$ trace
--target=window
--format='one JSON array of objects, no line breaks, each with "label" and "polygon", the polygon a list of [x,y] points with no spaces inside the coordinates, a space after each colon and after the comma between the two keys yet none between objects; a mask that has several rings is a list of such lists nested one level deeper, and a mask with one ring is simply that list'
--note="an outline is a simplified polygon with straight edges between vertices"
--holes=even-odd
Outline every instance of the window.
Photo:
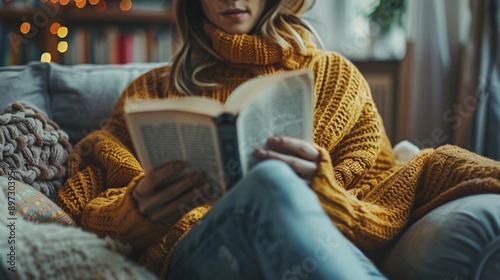
[{"label": "window", "polygon": [[318,32],[324,43],[326,49],[339,52],[351,59],[356,60],[377,60],[400,59],[404,56],[406,43],[406,35],[404,30],[400,25],[395,25],[390,31],[383,35],[371,26],[368,16],[380,2],[380,0],[316,0],[315,6],[304,17]]}]

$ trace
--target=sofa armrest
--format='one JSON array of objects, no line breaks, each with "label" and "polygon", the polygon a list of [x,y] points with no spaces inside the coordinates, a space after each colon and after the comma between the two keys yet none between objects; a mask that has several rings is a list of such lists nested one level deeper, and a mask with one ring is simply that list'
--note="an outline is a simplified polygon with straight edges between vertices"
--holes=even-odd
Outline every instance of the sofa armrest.
[{"label": "sofa armrest", "polygon": [[395,241],[393,247],[382,265],[382,270],[391,279],[406,279],[410,280],[425,279],[497,279],[500,272],[500,220],[500,194],[481,194],[461,198],[447,203],[433,210],[414,224]]}]

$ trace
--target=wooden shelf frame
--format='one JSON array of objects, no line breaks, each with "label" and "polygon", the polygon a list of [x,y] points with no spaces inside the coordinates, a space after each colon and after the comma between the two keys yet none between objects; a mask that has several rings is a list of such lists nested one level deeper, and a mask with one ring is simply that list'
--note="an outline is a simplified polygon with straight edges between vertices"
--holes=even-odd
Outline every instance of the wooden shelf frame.
[{"label": "wooden shelf frame", "polygon": [[0,18],[2,22],[19,20],[19,22],[22,22],[22,18],[25,17],[31,20],[33,16],[37,11],[36,9],[32,8],[0,8]]},{"label": "wooden shelf frame", "polygon": [[62,17],[64,21],[73,23],[79,21],[85,22],[104,23],[112,22],[115,23],[119,22],[122,23],[145,23],[152,24],[156,23],[161,24],[169,24],[174,22],[174,16],[171,11],[135,10],[126,11],[126,12],[119,10],[113,10],[101,12],[97,12],[90,10],[84,10],[72,9],[67,11],[64,11]]},{"label": "wooden shelf frame", "polygon": [[[115,10],[111,10],[100,12],[84,9],[72,9],[60,10],[56,16],[59,21],[75,23],[80,22],[111,23],[125,23],[166,24],[170,24],[174,22],[174,15],[171,11],[165,10],[139,10],[141,9],[127,11]],[[0,18],[3,22],[7,21],[14,22],[18,19],[21,24],[23,18],[27,18],[28,20],[32,20],[33,16],[39,11],[34,8],[0,8]]]}]

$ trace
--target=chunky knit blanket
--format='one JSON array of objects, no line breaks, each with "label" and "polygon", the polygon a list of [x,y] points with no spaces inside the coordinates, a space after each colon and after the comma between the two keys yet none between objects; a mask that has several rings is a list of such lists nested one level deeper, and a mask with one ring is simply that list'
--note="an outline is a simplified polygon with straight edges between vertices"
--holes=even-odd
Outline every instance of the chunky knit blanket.
[{"label": "chunky knit blanket", "polygon": [[[28,184],[32,186],[50,198],[55,199],[59,190],[64,182],[66,175],[66,163],[68,156],[72,149],[71,145],[68,140],[68,135],[54,122],[48,119],[45,113],[35,106],[26,102],[13,103],[9,105],[0,116],[0,176],[11,173],[15,180]],[[14,169],[16,172],[9,172]]]}]

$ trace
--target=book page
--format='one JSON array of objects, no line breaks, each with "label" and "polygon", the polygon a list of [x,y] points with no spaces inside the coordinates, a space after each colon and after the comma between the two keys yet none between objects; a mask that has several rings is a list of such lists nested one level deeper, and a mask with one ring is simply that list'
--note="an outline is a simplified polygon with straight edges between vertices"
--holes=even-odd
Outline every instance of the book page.
[{"label": "book page", "polygon": [[154,169],[159,167],[167,162],[177,160],[184,160],[189,164],[186,172],[193,171],[203,171],[207,179],[217,186],[224,187],[222,166],[217,139],[217,131],[211,117],[183,112],[173,111],[166,111],[164,112],[145,112],[134,114],[129,114],[126,119],[137,155],[145,171],[149,172]]},{"label": "book page", "polygon": [[294,74],[281,80],[252,90],[257,91],[255,98],[244,100],[249,103],[244,106],[238,116],[237,124],[240,154],[243,174],[246,174],[251,167],[257,162],[257,158],[253,156],[255,149],[266,146],[267,139],[274,134],[285,135],[302,139],[312,142],[313,124],[313,80],[312,73],[308,72],[303,72]]},{"label": "book page", "polygon": [[159,112],[171,110],[174,111],[181,111],[204,115],[211,116],[217,116],[224,111],[224,106],[220,103],[211,99],[207,98],[192,96],[186,96],[188,97],[166,99],[127,99],[125,103],[125,111],[127,114],[147,112]]}]

